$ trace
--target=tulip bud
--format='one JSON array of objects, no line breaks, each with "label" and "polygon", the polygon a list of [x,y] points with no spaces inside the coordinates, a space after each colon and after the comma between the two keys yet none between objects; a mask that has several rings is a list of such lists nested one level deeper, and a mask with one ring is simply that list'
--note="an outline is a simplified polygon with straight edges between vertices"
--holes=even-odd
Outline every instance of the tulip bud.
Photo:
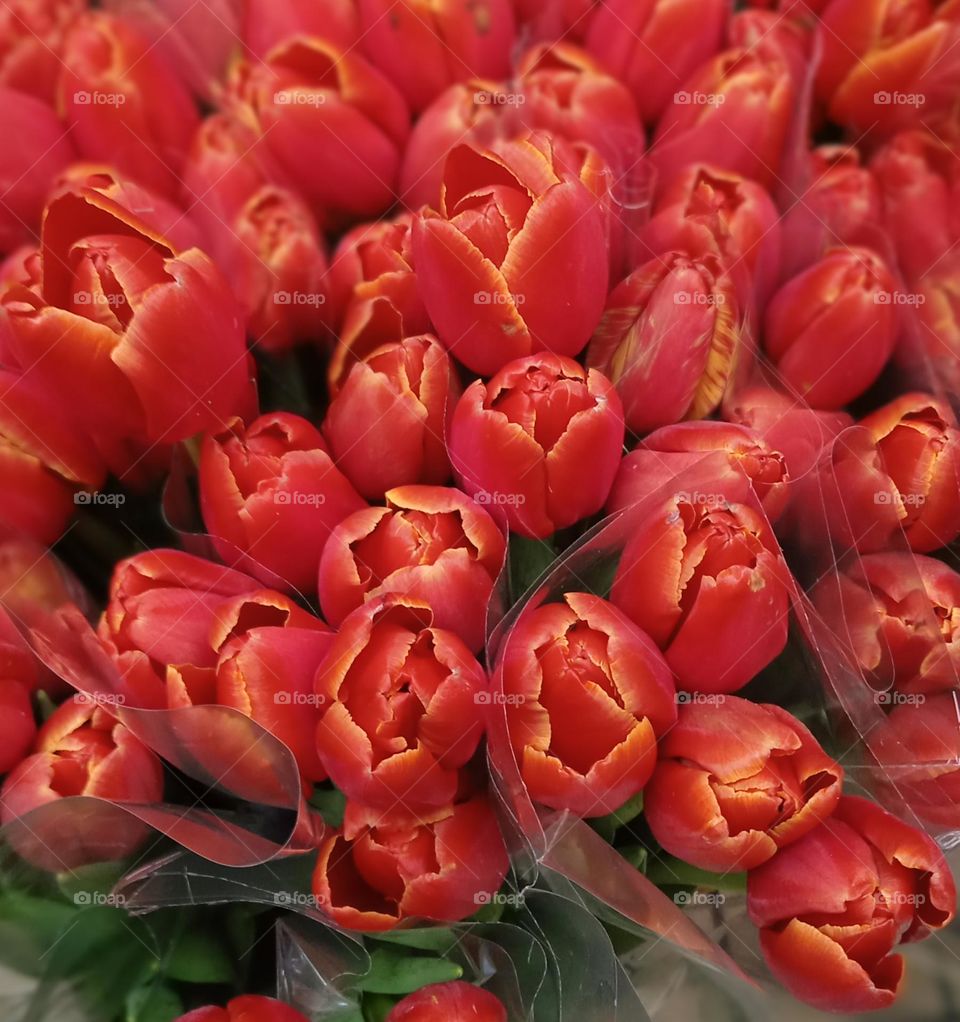
[{"label": "tulip bud", "polygon": [[702,493],[710,493],[734,503],[746,503],[753,492],[761,502],[769,520],[774,521],[783,509],[787,498],[788,474],[784,456],[772,447],[755,431],[747,427],[722,422],[704,421],[666,426],[649,435],[622,461],[606,506],[609,513],[627,508],[667,485],[679,475],[683,475],[686,488]]},{"label": "tulip bud", "polygon": [[262,416],[246,427],[236,419],[225,432],[204,436],[200,464],[200,500],[204,521],[221,556],[230,563],[239,559],[240,567],[271,585],[278,579],[306,592],[313,592],[321,553],[332,529],[348,515],[366,505],[334,464],[321,434],[306,420],[288,413],[279,412]]},{"label": "tulip bud", "polygon": [[608,71],[626,84],[634,93],[643,120],[650,124],[657,122],[688,77],[718,52],[723,44],[729,13],[728,0],[607,0],[602,0],[590,18],[586,36],[586,48],[598,58]]},{"label": "tulip bud", "polygon": [[360,45],[367,58],[400,89],[414,113],[421,111],[449,85],[466,78],[481,77],[500,79],[509,77],[515,30],[511,0],[482,0],[479,4],[465,5],[459,0],[398,0],[358,0],[361,32]]},{"label": "tulip bud", "polygon": [[404,486],[386,492],[386,508],[368,508],[350,515],[333,531],[320,560],[318,591],[324,617],[335,627],[362,603],[391,592],[406,594],[433,607],[436,627],[455,632],[475,654],[484,644],[487,608],[505,557],[505,540],[500,528],[484,508],[456,489],[431,486]]},{"label": "tulip bud", "polygon": [[508,870],[508,859],[495,814],[485,795],[458,804],[445,806],[423,817],[412,816],[399,802],[386,812],[348,802],[343,830],[327,836],[319,848],[313,880],[313,891],[324,910],[340,928],[370,931],[390,930],[406,918],[456,922],[473,914],[497,893]]},{"label": "tulip bud", "polygon": [[527,790],[534,801],[555,809],[568,810],[583,818],[610,814],[643,790],[655,766],[658,741],[676,722],[675,691],[668,666],[650,639],[607,601],[587,593],[566,593],[564,603],[543,604],[520,618],[510,634],[498,674],[511,744]]},{"label": "tulip bud", "polygon": [[511,529],[529,537],[543,538],[598,511],[604,505],[617,470],[624,434],[621,404],[610,382],[597,370],[585,370],[573,360],[547,353],[510,362],[486,384],[478,380],[467,389],[456,408],[450,429],[449,452],[460,486],[478,502],[502,508]]},{"label": "tulip bud", "polygon": [[690,165],[706,163],[753,179],[768,189],[776,183],[797,97],[789,66],[775,54],[767,54],[752,45],[725,50],[703,65],[684,82],[660,118],[649,159],[663,182],[669,182]]},{"label": "tulip bud", "polygon": [[730,503],[711,494],[678,494],[644,514],[623,551],[610,597],[664,652],[681,690],[728,694],[742,687],[782,651],[787,641],[789,600],[788,573],[765,521],[748,506]]},{"label": "tulip bud", "polygon": [[445,983],[428,985],[405,997],[394,1006],[387,1016],[384,1022],[453,1022],[460,1019],[468,1019],[472,1022],[507,1022],[507,1012],[502,1002],[488,991],[461,980]]},{"label": "tulip bud", "polygon": [[841,796],[843,769],[828,757],[804,725],[778,706],[754,703],[732,696],[718,696],[712,701],[681,703],[677,723],[661,741],[657,766],[644,794],[644,814],[657,841],[670,853],[699,868],[719,872],[750,870],[771,858],[778,849],[797,841],[833,812]]},{"label": "tulip bud", "polygon": [[233,999],[223,1008],[212,1006],[198,1008],[177,1018],[174,1022],[308,1022],[305,1016],[288,1005],[271,998],[254,995],[245,995]]},{"label": "tulip bud", "polygon": [[881,704],[894,703],[890,690],[911,694],[950,690],[957,686],[960,663],[960,575],[939,560],[925,556],[893,552],[866,555],[847,565],[835,579],[824,578],[813,592],[819,614],[840,633],[860,669],[868,676]]},{"label": "tulip bud", "polygon": [[537,134],[524,142],[500,143],[484,153],[470,146],[455,147],[447,160],[440,213],[424,209],[413,220],[413,252],[421,294],[439,338],[461,363],[477,373],[492,375],[510,360],[544,350],[572,356],[580,352],[600,318],[608,282],[608,212],[598,197],[565,166],[549,140]]},{"label": "tulip bud", "polygon": [[262,60],[277,46],[296,36],[317,37],[326,40],[345,50],[356,44],[360,29],[356,0],[325,0],[321,6],[310,0],[247,0],[244,7],[243,39],[253,56]]},{"label": "tulip bud", "polygon": [[899,326],[895,297],[898,292],[896,282],[883,260],[868,248],[837,248],[783,286],[767,307],[764,328],[765,349],[783,377],[808,403],[819,409],[838,409],[858,397],[874,383],[893,352]]},{"label": "tulip bud", "polygon": [[[163,769],[160,759],[92,699],[76,695],[57,709],[39,731],[34,752],[8,775],[0,793],[0,820],[4,825],[36,808],[72,796],[93,796],[118,802],[151,803],[161,799],[163,788]],[[35,867],[54,872],[96,862],[123,859],[138,847],[146,835],[146,827],[131,819],[120,826],[115,822],[109,829],[85,826],[74,844],[60,844],[52,850],[29,831],[16,835],[15,845],[19,853]]]},{"label": "tulip bud", "polygon": [[298,37],[279,44],[262,62],[237,64],[229,83],[230,93],[261,133],[256,147],[279,168],[288,184],[311,204],[320,218],[373,216],[382,212],[392,201],[400,156],[409,131],[409,115],[402,96],[388,79],[354,52],[319,38]]},{"label": "tulip bud", "polygon": [[810,180],[802,201],[793,206],[784,218],[783,231],[784,277],[793,277],[824,256],[830,248],[842,245],[868,244],[883,218],[881,192],[874,172],[861,164],[859,154],[855,148],[843,145],[826,145],[813,150],[808,160]]},{"label": "tulip bud", "polygon": [[33,745],[37,729],[32,708],[29,687],[18,680],[5,678],[0,681],[0,775],[8,773],[16,767],[27,754]]},{"label": "tulip bud", "polygon": [[[48,105],[34,97],[0,85],[0,136],[18,140],[16,145],[5,146],[0,157],[0,192],[4,200],[0,208],[0,255],[12,252],[17,246],[31,240],[38,231],[44,203],[56,177],[75,156],[67,128]],[[0,15],[6,8],[0,6]]]},{"label": "tulip bud", "polygon": [[730,380],[744,356],[735,286],[715,256],[709,254],[694,260],[677,251],[655,258],[631,274],[610,293],[605,312],[586,355],[588,364],[604,371],[614,383],[623,403],[626,425],[632,432],[641,433],[688,418],[702,418],[718,407]]},{"label": "tulip bud", "polygon": [[76,20],[66,36],[57,97],[80,153],[87,159],[107,161],[144,186],[169,196],[175,195],[179,184],[177,175],[199,118],[193,100],[183,83],[150,46],[126,21],[100,11],[87,13]]},{"label": "tulip bud", "polygon": [[0,9],[0,85],[33,95],[52,106],[55,100],[56,80],[66,31],[85,7],[85,0],[7,0]]},{"label": "tulip bud", "polygon": [[898,944],[921,939],[951,922],[957,893],[945,859],[933,840],[867,800],[847,795],[829,820],[748,875],[747,907],[752,922],[760,928],[760,944],[766,962],[779,981],[797,998],[822,1010],[854,1012],[883,1008],[894,1000],[903,976],[903,958],[891,953]]},{"label": "tulip bud", "polygon": [[[317,672],[315,689],[323,711],[316,738],[320,759],[332,780],[349,798],[384,809],[399,803],[415,809],[432,809],[451,801],[457,790],[459,769],[474,755],[482,733],[481,696],[487,687],[486,674],[460,639],[452,633],[431,626],[433,615],[427,603],[399,594],[390,594],[364,604],[344,620],[328,653]],[[379,694],[371,705],[372,690]]]},{"label": "tulip bud", "polygon": [[[338,393],[330,403],[323,428],[337,465],[365,498],[378,499],[395,486],[415,483],[442,484],[451,477],[445,439],[448,421],[461,391],[453,364],[445,349],[429,334],[382,345],[354,364]],[[357,422],[365,423],[362,442],[358,442]]]}]

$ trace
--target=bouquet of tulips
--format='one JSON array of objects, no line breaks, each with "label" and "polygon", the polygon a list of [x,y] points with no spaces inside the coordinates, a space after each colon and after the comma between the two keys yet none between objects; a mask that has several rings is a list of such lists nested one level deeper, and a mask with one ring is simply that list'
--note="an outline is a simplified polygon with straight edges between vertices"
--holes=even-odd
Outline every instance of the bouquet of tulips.
[{"label": "bouquet of tulips", "polygon": [[13,1022],[608,1022],[765,1019],[786,1001],[797,1019],[909,1005],[909,944],[951,941],[957,894],[948,858],[960,829],[960,2],[923,0],[3,0],[0,24],[0,488],[0,1005]]}]

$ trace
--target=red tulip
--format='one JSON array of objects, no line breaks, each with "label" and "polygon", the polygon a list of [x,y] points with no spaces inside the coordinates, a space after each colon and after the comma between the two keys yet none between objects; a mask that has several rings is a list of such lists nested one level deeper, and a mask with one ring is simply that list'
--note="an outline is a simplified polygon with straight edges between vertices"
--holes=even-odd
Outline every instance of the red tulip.
[{"label": "red tulip", "polygon": [[502,1002],[490,992],[462,980],[445,983],[428,985],[405,997],[395,1005],[387,1016],[385,1022],[507,1022],[507,1012]]},{"label": "red tulip", "polygon": [[894,705],[900,693],[927,693],[956,689],[960,675],[960,574],[939,560],[919,555],[891,552],[865,555],[844,568],[836,578],[825,578],[814,591],[815,604],[823,617],[844,640],[857,665],[871,678],[879,702]]},{"label": "red tulip", "polygon": [[960,165],[955,149],[938,136],[923,130],[912,130],[896,135],[873,155],[870,166],[882,194],[883,226],[895,245],[899,264],[909,282],[917,282],[939,267],[944,257],[960,238]]},{"label": "red tulip", "polygon": [[44,222],[42,286],[37,290],[15,285],[1,298],[9,350],[53,400],[68,410],[115,472],[124,474],[142,470],[142,458],[153,446],[169,444],[215,426],[246,406],[251,396],[250,363],[235,302],[224,279],[205,255],[195,248],[177,255],[167,244],[106,195],[88,188],[62,193],[49,204]]},{"label": "red tulip", "polygon": [[486,690],[487,680],[483,670],[457,635],[431,626],[433,614],[425,602],[393,593],[364,604],[345,619],[315,678],[323,712],[316,738],[321,761],[333,781],[350,799],[387,809],[399,803],[417,809],[434,809],[451,801],[457,789],[459,769],[474,755],[482,733],[480,697]]},{"label": "red tulip", "polygon": [[703,418],[718,406],[738,365],[745,361],[744,343],[740,333],[738,308],[734,284],[713,254],[691,259],[678,251],[657,257],[635,271],[611,292],[605,312],[587,352],[587,363],[606,372],[615,385],[624,406],[626,426],[639,434],[687,418]]},{"label": "red tulip", "polygon": [[288,1005],[271,998],[254,995],[245,995],[232,999],[224,1008],[212,1006],[198,1008],[179,1017],[173,1022],[308,1022],[305,1016]]},{"label": "red tulip", "polygon": [[86,13],[74,22],[66,36],[57,97],[81,154],[88,159],[108,161],[142,185],[166,195],[175,195],[179,184],[177,175],[199,118],[189,90],[142,36],[118,17],[99,11]]},{"label": "red tulip", "polygon": [[225,432],[204,436],[200,462],[200,500],[204,521],[223,559],[231,562],[239,560],[240,567],[272,585],[276,577],[305,592],[313,592],[321,552],[334,526],[366,504],[335,465],[318,430],[300,416],[279,412],[259,417],[246,428],[236,419]]},{"label": "red tulip", "polygon": [[415,918],[439,921],[457,921],[472,915],[498,891],[508,870],[508,859],[495,815],[487,797],[480,795],[458,805],[448,805],[420,818],[398,806],[382,813],[348,801],[343,830],[330,834],[320,846],[313,878],[313,892],[333,921],[342,928],[378,931],[393,929],[402,919]]},{"label": "red tulip", "polygon": [[230,93],[259,130],[258,150],[279,167],[286,181],[325,218],[379,215],[391,204],[402,149],[409,130],[409,115],[402,97],[389,80],[351,49],[314,37],[299,37],[280,43],[261,61],[237,64],[229,84]]},{"label": "red tulip", "polygon": [[[343,385],[329,405],[323,429],[338,467],[366,498],[381,499],[386,491],[400,485],[416,483],[440,484],[446,482],[451,474],[445,439],[447,424],[461,391],[452,360],[440,343],[429,334],[384,344],[363,357],[351,367]],[[364,423],[358,436],[357,423]]]},{"label": "red tulip", "polygon": [[413,252],[422,298],[439,337],[459,361],[475,372],[491,376],[512,359],[546,350],[573,357],[582,349],[600,317],[608,283],[608,209],[584,181],[564,167],[550,140],[537,134],[524,142],[499,143],[484,153],[470,146],[457,146],[447,160],[440,213],[425,209],[415,217],[413,228]]},{"label": "red tulip", "polygon": [[0,85],[32,94],[52,106],[55,98],[56,82],[65,33],[86,5],[86,0],[7,0],[0,9]]},{"label": "red tulip", "polygon": [[4,678],[0,683],[0,774],[8,773],[21,762],[33,746],[37,728],[32,707],[29,687],[18,680]]},{"label": "red tulip", "polygon": [[529,35],[536,40],[555,40],[561,38],[580,39],[589,25],[589,15],[598,0],[513,0],[522,31],[521,35]]},{"label": "red tulip", "polygon": [[768,53],[761,47],[746,44],[720,53],[685,80],[659,120],[649,159],[663,182],[668,182],[690,165],[706,163],[753,179],[768,188],[776,183],[797,97],[789,66],[777,52]]},{"label": "red tulip", "polygon": [[[163,787],[163,768],[158,757],[92,699],[77,695],[58,708],[39,731],[34,754],[23,760],[5,780],[0,796],[0,821],[6,824],[40,806],[76,795],[94,796],[118,802],[151,803],[161,799]],[[51,849],[29,832],[16,840],[17,851],[37,868],[53,871],[76,868],[84,864],[126,858],[143,840],[146,828],[132,819],[121,827],[114,822],[108,830],[93,825],[83,828],[74,844]]]},{"label": "red tulip", "polygon": [[534,801],[556,809],[565,809],[585,818],[611,814],[643,789],[655,767],[658,739],[676,722],[675,692],[668,666],[650,639],[607,601],[587,593],[566,593],[564,603],[544,604],[522,616],[511,633],[498,672],[499,685],[489,700],[505,707],[511,743],[527,790]]},{"label": "red tulip", "polygon": [[478,380],[466,390],[455,411],[449,435],[450,456],[460,484],[478,502],[502,507],[511,528],[527,536],[543,538],[598,511],[605,501],[617,470],[624,437],[621,404],[610,382],[597,370],[585,370],[573,360],[545,353],[510,362],[486,384]]},{"label": "red tulip", "polygon": [[[16,145],[6,146],[0,156],[0,195],[3,201],[0,207],[0,255],[12,252],[17,246],[30,240],[38,231],[44,203],[57,176],[74,157],[74,148],[70,140],[67,127],[47,104],[32,96],[0,85],[0,132],[4,137],[17,139]],[[0,6],[0,18],[7,8]]]},{"label": "red tulip", "polygon": [[743,303],[755,297],[761,308],[778,278],[781,259],[780,215],[768,193],[759,185],[737,174],[702,166],[691,166],[662,189],[655,207],[654,215],[642,232],[642,244],[651,257],[676,250],[698,255],[715,252],[735,279],[745,277],[748,284],[740,293]]},{"label": "red tulip", "polygon": [[333,639],[332,633],[317,619],[308,627],[254,627],[227,641],[221,649],[216,670],[216,702],[239,710],[256,721],[290,748],[306,781],[321,781],[326,775],[316,753],[316,731],[321,709],[313,690],[314,676]]},{"label": "red tulip", "polygon": [[658,644],[675,674],[679,689],[712,693],[730,693],[742,687],[782,651],[787,640],[789,599],[787,570],[764,520],[748,506],[710,501],[707,494],[677,494],[643,515],[623,552],[611,592],[611,600]]},{"label": "red tulip", "polygon": [[751,920],[760,928],[761,949],[772,972],[795,997],[820,1009],[850,1012],[870,1010],[890,1005],[899,989],[903,973],[903,958],[891,953],[898,944],[920,939],[948,924],[953,917],[956,892],[946,861],[932,839],[864,799],[846,796],[828,821],[749,874],[747,906]]},{"label": "red tulip", "polygon": [[764,325],[765,348],[781,375],[809,404],[822,409],[837,409],[858,397],[875,381],[892,353],[898,334],[897,283],[881,258],[869,249],[844,247],[829,250],[823,258],[784,285],[768,305]]},{"label": "red tulip", "polygon": [[358,0],[361,33],[360,44],[364,53],[401,91],[414,112],[421,111],[450,84],[471,77],[507,78],[510,73],[515,30],[511,0],[483,0],[475,4],[465,4],[460,0],[401,0],[391,3],[386,0]]},{"label": "red tulip", "polygon": [[433,607],[435,626],[456,633],[475,654],[484,644],[487,609],[495,582],[504,563],[505,541],[501,530],[484,508],[456,489],[427,486],[405,486],[386,492],[386,508],[374,507],[351,514],[333,532],[320,560],[318,591],[324,617],[335,626],[363,603],[390,592],[406,594]]},{"label": "red tulip", "polygon": [[722,47],[730,11],[727,0],[608,0],[602,0],[590,18],[586,36],[586,46],[603,64],[609,72],[627,84],[635,95],[643,120],[652,125],[658,120],[686,79]]},{"label": "red tulip", "polygon": [[662,738],[657,766],[644,794],[644,814],[656,840],[671,854],[702,869],[723,872],[753,869],[818,826],[836,807],[841,795],[843,771],[822,749],[804,725],[779,706],[753,703],[733,696],[719,696],[711,703],[694,701],[680,706],[677,724]]},{"label": "red tulip", "polygon": [[664,427],[647,436],[634,450],[623,459],[606,505],[610,513],[638,503],[682,474],[686,489],[713,496],[717,504],[723,499],[735,503],[746,503],[755,492],[771,522],[777,518],[785,506],[789,476],[784,456],[753,430],[745,426],[713,421],[682,423]]},{"label": "red tulip", "polygon": [[244,5],[243,39],[254,57],[262,59],[279,44],[297,36],[310,36],[325,39],[346,50],[356,43],[360,28],[356,0],[326,0],[321,6],[310,0],[248,0]]}]

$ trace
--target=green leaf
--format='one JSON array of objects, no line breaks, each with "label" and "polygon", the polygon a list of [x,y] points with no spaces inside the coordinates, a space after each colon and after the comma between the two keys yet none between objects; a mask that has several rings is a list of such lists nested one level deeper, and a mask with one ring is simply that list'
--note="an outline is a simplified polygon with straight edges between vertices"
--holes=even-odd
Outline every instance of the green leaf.
[{"label": "green leaf", "polygon": [[389,948],[378,948],[371,953],[371,970],[357,982],[357,989],[371,993],[394,994],[407,994],[425,985],[452,981],[462,977],[463,969],[458,965],[442,958],[409,955]]},{"label": "green leaf", "polygon": [[634,845],[622,846],[617,849],[623,858],[631,865],[640,872],[645,873],[647,869],[649,853],[647,848],[639,844]]},{"label": "green leaf", "polygon": [[324,820],[329,826],[337,828],[342,826],[346,804],[346,798],[343,793],[335,789],[316,788],[309,800],[309,804],[319,812]]},{"label": "green leaf", "polygon": [[83,866],[72,871],[59,873],[56,878],[59,889],[69,901],[81,908],[96,902],[103,904],[109,902],[109,895],[124,874],[124,864],[109,862]]},{"label": "green leaf", "polygon": [[400,945],[421,950],[434,951],[442,955],[447,954],[458,942],[458,938],[450,928],[436,927],[394,931],[377,934],[375,939],[383,942]]},{"label": "green leaf", "polygon": [[657,860],[651,861],[646,875],[659,886],[689,886],[719,891],[727,891],[740,893],[746,890],[746,873],[713,873],[695,867],[671,856],[662,856]]},{"label": "green leaf", "polygon": [[176,991],[162,983],[157,982],[147,986],[141,986],[131,992],[127,999],[125,1022],[174,1022],[183,1012],[183,1004]]},{"label": "green leaf", "polygon": [[643,792],[641,791],[612,813],[602,817],[595,818],[589,821],[590,826],[606,840],[611,843],[616,832],[619,828],[627,825],[643,811]]},{"label": "green leaf", "polygon": [[380,994],[368,994],[363,997],[363,1006],[362,1017],[358,1022],[385,1022],[385,1021],[396,1002],[395,998]]},{"label": "green leaf", "polygon": [[165,974],[171,979],[189,983],[230,983],[234,978],[233,960],[221,942],[211,934],[202,930],[191,930],[184,933],[174,946],[166,959]]},{"label": "green leaf", "polygon": [[548,541],[528,538],[514,534],[510,536],[508,557],[509,561],[511,592],[515,598],[519,598],[556,559],[557,553]]}]

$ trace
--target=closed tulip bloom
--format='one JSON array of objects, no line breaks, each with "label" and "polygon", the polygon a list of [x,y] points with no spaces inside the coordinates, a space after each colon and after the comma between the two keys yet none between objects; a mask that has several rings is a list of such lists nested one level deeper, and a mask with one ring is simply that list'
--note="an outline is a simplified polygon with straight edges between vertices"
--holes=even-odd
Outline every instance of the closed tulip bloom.
[{"label": "closed tulip bloom", "polygon": [[350,798],[385,810],[397,803],[419,809],[432,809],[450,802],[457,790],[459,769],[474,755],[482,733],[481,698],[487,687],[487,676],[462,641],[454,634],[432,626],[432,613],[426,603],[406,596],[390,594],[363,605],[344,620],[327,655],[317,671],[315,688],[323,711],[316,738],[320,759],[332,780]]},{"label": "closed tulip bloom", "polygon": [[358,0],[361,31],[360,44],[364,54],[401,90],[414,113],[421,111],[449,85],[465,78],[482,77],[501,79],[509,77],[515,30],[511,0],[482,0],[478,3],[465,4],[460,0],[403,0],[392,4],[385,0]]},{"label": "closed tulip bloom", "polygon": [[[342,386],[329,405],[323,429],[338,467],[365,498],[381,499],[386,491],[396,486],[416,483],[437,484],[446,482],[451,474],[445,439],[448,422],[461,391],[453,363],[442,345],[429,334],[380,345],[353,365]],[[359,437],[357,423],[364,423]]]},{"label": "closed tulip bloom", "polygon": [[305,1016],[288,1005],[271,998],[255,995],[244,995],[231,1000],[224,1007],[208,1006],[196,1009],[178,1017],[174,1022],[308,1022]]},{"label": "closed tulip bloom", "polygon": [[86,0],[9,0],[0,10],[0,85],[32,94],[52,106],[55,99],[57,73],[60,66],[60,57],[66,32],[86,5]]},{"label": "closed tulip bloom", "polygon": [[0,774],[6,774],[19,764],[32,748],[37,729],[31,702],[30,687],[19,680],[5,678],[0,681]]},{"label": "closed tulip bloom", "polygon": [[0,130],[4,137],[17,139],[16,146],[6,146],[0,156],[0,195],[3,201],[0,211],[0,255],[10,253],[18,246],[31,240],[39,231],[41,215],[47,196],[57,176],[76,155],[66,126],[49,105],[33,96],[0,85]]},{"label": "closed tulip bloom", "polygon": [[399,804],[384,812],[348,802],[343,829],[327,836],[319,848],[312,889],[327,915],[341,928],[378,932],[395,928],[404,918],[454,922],[475,914],[478,905],[487,904],[503,883],[509,862],[495,814],[487,796],[479,795],[458,804],[449,804],[421,817],[413,815]]},{"label": "closed tulip bloom", "polygon": [[303,418],[282,411],[259,417],[247,427],[237,420],[223,433],[206,435],[202,444],[200,462],[200,501],[204,522],[224,560],[234,562],[241,553],[241,568],[272,585],[278,578],[304,592],[313,592],[321,552],[331,532],[346,516],[366,505],[334,463],[320,432]]},{"label": "closed tulip bloom", "polygon": [[311,36],[326,39],[345,49],[356,44],[360,29],[356,0],[326,0],[321,6],[310,0],[248,0],[244,5],[243,40],[255,58],[262,59],[279,44],[297,36]]},{"label": "closed tulip bloom", "polygon": [[765,521],[748,506],[709,499],[709,495],[679,494],[645,513],[623,551],[611,593],[611,600],[658,644],[674,672],[679,689],[712,693],[730,693],[742,687],[782,651],[787,641],[789,599],[788,572]]},{"label": "closed tulip bloom", "polygon": [[451,460],[461,486],[478,501],[503,509],[511,529],[527,536],[542,538],[598,511],[603,506],[617,470],[624,434],[621,404],[611,383],[597,370],[586,370],[572,360],[547,354],[512,361],[486,384],[478,380],[467,389],[456,408],[450,430],[449,445]]},{"label": "closed tulip bloom", "polygon": [[507,1022],[506,1008],[498,998],[488,991],[464,981],[454,981],[446,983],[428,985],[406,996],[395,1005],[387,1016],[385,1022]]},{"label": "closed tulip bloom", "polygon": [[[50,716],[37,735],[34,754],[23,760],[6,779],[0,794],[0,820],[4,825],[38,807],[72,796],[93,796],[118,802],[151,803],[161,799],[163,788],[163,767],[158,757],[92,699],[74,695]],[[71,840],[51,849],[28,831],[25,836],[18,833],[15,845],[20,854],[38,868],[51,871],[76,868],[89,863],[121,859],[132,853],[146,837],[146,827],[132,819],[120,826],[114,821],[108,829],[94,825],[70,833]]]},{"label": "closed tulip bloom", "polygon": [[872,250],[861,248],[839,248],[830,250],[823,258],[785,284],[768,304],[764,325],[764,347],[784,379],[814,408],[835,410],[857,398],[876,380],[893,351],[898,333],[899,318],[895,298],[898,286],[888,267]]},{"label": "closed tulip bloom", "polygon": [[729,696],[714,703],[691,702],[680,705],[677,724],[662,738],[657,767],[644,793],[644,814],[655,837],[668,853],[702,869],[718,872],[734,872],[752,869],[771,858],[779,848],[792,844],[821,823],[835,809],[840,798],[843,775],[841,767],[827,756],[805,726],[782,708]]},{"label": "closed tulip bloom", "polygon": [[651,125],[658,120],[686,79],[722,47],[730,10],[726,0],[609,0],[602,0],[589,20],[586,36],[586,46],[602,63],[609,72],[627,84],[635,95],[643,120]]},{"label": "closed tulip bloom", "polygon": [[510,740],[528,793],[535,802],[584,817],[609,815],[643,790],[655,767],[658,740],[676,721],[675,692],[669,668],[651,640],[610,603],[589,593],[566,593],[563,603],[544,604],[522,616],[510,635],[497,676],[506,712]]},{"label": "closed tulip bloom", "polygon": [[511,360],[544,350],[573,357],[583,348],[601,316],[608,283],[608,209],[581,177],[564,166],[549,138],[536,134],[525,141],[495,144],[489,151],[462,145],[452,150],[446,164],[441,211],[423,210],[413,219],[413,252],[422,298],[439,337],[457,359],[474,372],[491,376]]},{"label": "closed tulip bloom", "polygon": [[746,426],[716,421],[702,421],[666,426],[650,434],[622,461],[606,506],[610,513],[638,503],[670,483],[679,475],[683,476],[685,489],[739,503],[749,501],[752,492],[761,501],[768,518],[772,521],[778,517],[787,500],[789,475],[784,455],[764,440],[760,434]]},{"label": "closed tulip bloom", "polygon": [[278,168],[287,182],[326,220],[377,215],[391,205],[400,157],[410,127],[407,106],[393,84],[356,52],[317,37],[299,37],[280,43],[261,61],[237,64],[229,84],[230,91],[260,132],[257,148]]},{"label": "closed tulip bloom", "polygon": [[57,97],[80,153],[88,159],[110,161],[121,171],[143,185],[168,196],[175,195],[179,185],[177,174],[200,118],[187,87],[143,37],[124,20],[101,11],[85,13],[68,31],[63,53]]},{"label": "closed tulip bloom", "polygon": [[436,626],[456,633],[474,654],[483,647],[487,612],[494,584],[503,566],[506,546],[502,531],[484,507],[457,489],[432,486],[404,486],[386,492],[386,507],[371,507],[350,515],[334,531],[321,556],[318,590],[324,617],[335,627],[362,603],[390,592],[407,594],[432,606]]},{"label": "closed tulip bloom", "polygon": [[623,403],[626,425],[632,432],[641,433],[688,418],[704,418],[720,404],[729,382],[746,357],[740,332],[738,306],[734,284],[713,254],[694,260],[677,251],[657,257],[632,273],[611,292],[605,312],[587,352],[588,364],[604,371],[613,382]]},{"label": "closed tulip bloom", "polygon": [[780,57],[753,46],[743,46],[724,51],[702,66],[684,81],[659,120],[649,159],[663,182],[668,182],[691,164],[709,163],[721,169],[738,173],[768,188],[776,184],[795,104],[797,99],[790,68]]},{"label": "closed tulip bloom", "polygon": [[246,406],[252,397],[251,366],[235,301],[225,280],[207,256],[195,248],[176,254],[170,245],[106,195],[92,189],[82,188],[62,193],[49,204],[44,220],[42,284],[37,288],[12,286],[0,300],[5,320],[5,342],[18,365],[31,367],[31,377],[78,422],[98,453],[118,475],[141,473],[144,449],[173,443],[219,424]]},{"label": "closed tulip bloom", "polygon": [[747,907],[752,922],[760,928],[760,945],[768,965],[779,981],[797,998],[822,1010],[857,1012],[885,1007],[895,999],[903,977],[904,959],[892,953],[899,944],[919,940],[947,925],[953,917],[957,891],[942,852],[931,838],[862,798],[846,796],[828,821],[748,875]]}]

